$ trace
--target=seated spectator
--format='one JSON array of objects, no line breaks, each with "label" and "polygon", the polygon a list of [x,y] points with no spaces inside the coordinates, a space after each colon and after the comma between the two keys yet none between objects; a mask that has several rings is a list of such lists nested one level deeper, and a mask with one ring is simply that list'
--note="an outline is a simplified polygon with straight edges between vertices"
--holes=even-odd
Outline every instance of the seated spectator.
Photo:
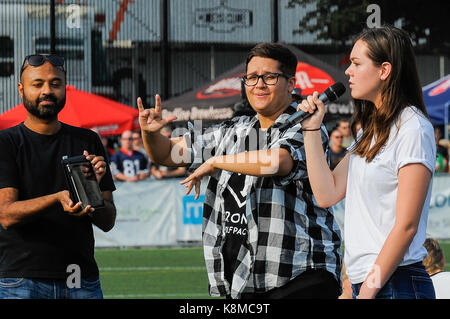
[{"label": "seated spectator", "polygon": [[144,147],[140,131],[136,131],[132,133],[132,136],[133,150],[137,151],[141,153],[149,160],[149,159]]},{"label": "seated spectator", "polygon": [[330,169],[333,170],[337,165],[340,161],[341,159],[345,157],[347,150],[342,146],[343,138],[344,137],[340,130],[336,128],[331,131],[330,138],[330,147],[329,151],[330,155]]},{"label": "seated spectator", "polygon": [[425,267],[433,282],[434,287],[436,296],[436,299],[450,299],[450,272],[444,271],[445,265],[445,257],[441,248],[437,240],[428,237],[425,241],[424,245],[428,252],[427,257],[422,261]]},{"label": "seated spectator", "polygon": [[[175,177],[181,177],[186,176],[187,168],[185,167],[168,167],[160,165],[152,164],[151,167],[151,173],[158,179],[168,178]],[[168,127],[167,126],[162,128],[160,132],[167,137],[170,138],[172,134],[172,130]]]},{"label": "seated spectator", "polygon": [[347,148],[353,143],[354,139],[351,133],[350,123],[349,120],[345,119],[341,119],[338,123],[338,128],[343,135],[342,147]]},{"label": "seated spectator", "polygon": [[114,153],[115,152],[113,148],[111,147],[110,147],[108,138],[106,136],[102,136],[97,128],[92,128],[91,130],[97,133],[99,136],[101,140],[105,150],[107,157],[108,155],[107,161],[109,164],[110,158]]},{"label": "seated spectator", "polygon": [[181,177],[186,176],[187,169],[184,167],[169,167],[153,164],[151,166],[151,173],[158,179],[168,178],[175,177]]},{"label": "seated spectator", "polygon": [[436,160],[435,173],[448,173],[449,171],[449,167],[448,162],[449,160],[448,149],[440,144],[441,136],[441,135],[440,131],[438,127],[435,127],[434,129],[436,144]]},{"label": "seated spectator", "polygon": [[115,179],[122,181],[131,181],[133,182],[151,177],[147,159],[141,152],[133,150],[133,140],[131,131],[124,131],[121,136],[121,147],[111,158],[111,171]]}]

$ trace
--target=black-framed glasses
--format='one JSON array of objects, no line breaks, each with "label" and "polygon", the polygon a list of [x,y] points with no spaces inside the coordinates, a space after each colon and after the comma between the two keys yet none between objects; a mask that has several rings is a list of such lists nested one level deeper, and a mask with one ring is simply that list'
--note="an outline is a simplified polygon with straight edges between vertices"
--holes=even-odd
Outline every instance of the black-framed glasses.
[{"label": "black-framed glasses", "polygon": [[265,85],[273,85],[277,84],[279,76],[286,77],[284,78],[288,79],[292,76],[282,73],[266,73],[261,75],[251,74],[245,75],[241,78],[246,86],[256,86],[260,78],[261,78]]},{"label": "black-framed glasses", "polygon": [[64,66],[65,61],[64,57],[56,54],[33,54],[25,57],[25,58],[22,65],[20,75],[28,65],[30,65],[36,67],[41,65],[45,63],[45,61],[49,61],[53,66],[62,68],[63,71],[65,71]]}]

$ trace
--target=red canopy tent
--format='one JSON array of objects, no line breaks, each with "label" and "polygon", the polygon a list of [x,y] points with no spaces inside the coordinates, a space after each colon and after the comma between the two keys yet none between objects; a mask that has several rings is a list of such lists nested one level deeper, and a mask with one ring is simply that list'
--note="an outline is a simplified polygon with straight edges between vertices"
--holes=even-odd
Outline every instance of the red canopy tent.
[{"label": "red canopy tent", "polygon": [[[96,129],[102,136],[113,135],[118,135],[127,130],[134,130],[139,129],[138,116],[139,113],[137,109],[128,106],[114,101],[98,95],[79,90],[69,84],[66,88],[66,102],[65,106],[58,116],[60,121],[70,125],[92,129]],[[0,115],[0,129],[4,129],[18,124],[25,120],[27,111],[22,103]]]}]

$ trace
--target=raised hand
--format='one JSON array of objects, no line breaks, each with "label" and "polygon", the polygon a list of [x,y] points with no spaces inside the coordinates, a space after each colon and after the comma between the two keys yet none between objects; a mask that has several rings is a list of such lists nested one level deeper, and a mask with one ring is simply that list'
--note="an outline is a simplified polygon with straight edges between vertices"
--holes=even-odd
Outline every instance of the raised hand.
[{"label": "raised hand", "polygon": [[145,109],[142,103],[142,99],[140,97],[137,99],[137,103],[139,112],[139,122],[142,130],[150,133],[157,132],[163,127],[172,121],[176,120],[176,116],[171,116],[165,119],[162,118],[161,99],[158,93],[155,97],[155,108]]},{"label": "raised hand", "polygon": [[[322,122],[325,114],[325,107],[323,102],[319,98],[319,93],[314,91],[313,95],[310,95],[299,104],[296,111],[302,111],[306,112],[313,113],[313,115],[306,119],[302,121],[302,128],[309,129],[315,129],[320,128]],[[316,109],[317,108],[317,112],[314,112]]]}]

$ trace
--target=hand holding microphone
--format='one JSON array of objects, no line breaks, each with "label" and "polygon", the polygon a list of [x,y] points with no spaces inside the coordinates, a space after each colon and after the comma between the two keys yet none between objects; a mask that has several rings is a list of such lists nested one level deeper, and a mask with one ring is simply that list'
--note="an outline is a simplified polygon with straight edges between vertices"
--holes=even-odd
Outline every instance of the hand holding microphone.
[{"label": "hand holding microphone", "polygon": [[314,94],[309,96],[298,105],[296,113],[292,114],[280,128],[282,130],[301,122],[303,130],[314,130],[320,128],[325,112],[324,103],[332,102],[338,99],[346,90],[343,84],[338,82],[326,89],[324,93],[320,94],[318,92],[314,92]]}]

